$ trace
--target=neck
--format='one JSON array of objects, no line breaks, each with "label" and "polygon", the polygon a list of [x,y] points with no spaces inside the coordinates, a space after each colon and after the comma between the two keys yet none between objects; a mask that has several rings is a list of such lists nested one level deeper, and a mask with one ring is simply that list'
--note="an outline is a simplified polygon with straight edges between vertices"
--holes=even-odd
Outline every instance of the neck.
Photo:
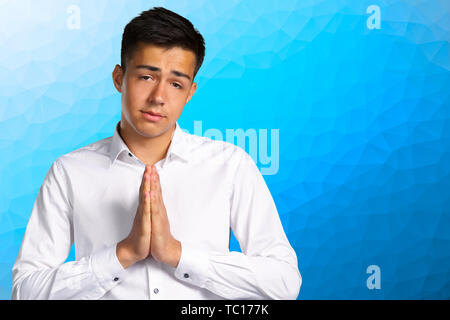
[{"label": "neck", "polygon": [[175,129],[175,125],[161,135],[151,138],[145,137],[139,134],[125,122],[121,121],[118,128],[119,134],[132,153],[147,165],[153,165],[164,158],[165,158],[171,142],[172,135]]}]

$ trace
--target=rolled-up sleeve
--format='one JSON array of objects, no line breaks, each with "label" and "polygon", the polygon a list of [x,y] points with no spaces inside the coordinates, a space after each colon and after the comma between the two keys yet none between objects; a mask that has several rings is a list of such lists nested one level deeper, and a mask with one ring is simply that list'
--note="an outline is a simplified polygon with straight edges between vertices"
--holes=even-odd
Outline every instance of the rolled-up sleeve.
[{"label": "rolled-up sleeve", "polygon": [[116,255],[116,244],[106,247],[76,261],[65,262],[69,254],[73,241],[72,209],[67,181],[58,158],[53,164],[47,174],[36,198],[20,249],[17,259],[12,270],[13,277],[12,294],[12,299],[99,299],[108,291],[120,283],[126,275],[126,271],[119,262]]},{"label": "rolled-up sleeve", "polygon": [[214,293],[227,299],[297,299],[300,290],[302,279],[298,268],[297,257],[286,236],[281,223],[276,206],[269,190],[259,170],[251,157],[243,151],[234,176],[231,200],[230,224],[243,252],[208,252],[198,248],[192,244],[182,242],[182,251],[180,260],[175,270],[175,275],[178,279],[209,290]]}]

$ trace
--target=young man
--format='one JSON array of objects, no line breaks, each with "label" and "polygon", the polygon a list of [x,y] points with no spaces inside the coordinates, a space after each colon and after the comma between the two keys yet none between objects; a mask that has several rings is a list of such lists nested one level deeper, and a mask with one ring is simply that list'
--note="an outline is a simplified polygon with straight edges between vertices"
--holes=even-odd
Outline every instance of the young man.
[{"label": "young man", "polygon": [[[121,66],[116,66],[113,72],[114,85],[122,96],[122,113],[113,136],[96,142],[62,156],[53,163],[38,194],[13,271],[12,299],[297,299],[301,284],[296,255],[285,235],[273,200],[261,174],[250,156],[243,150],[229,143],[191,135],[182,131],[177,122],[185,105],[196,91],[195,77],[203,61],[205,51],[203,38],[188,20],[164,8],[154,8],[142,13],[126,26],[122,41]],[[241,245],[242,253],[229,251],[230,227]],[[73,242],[77,261],[65,262]]]}]

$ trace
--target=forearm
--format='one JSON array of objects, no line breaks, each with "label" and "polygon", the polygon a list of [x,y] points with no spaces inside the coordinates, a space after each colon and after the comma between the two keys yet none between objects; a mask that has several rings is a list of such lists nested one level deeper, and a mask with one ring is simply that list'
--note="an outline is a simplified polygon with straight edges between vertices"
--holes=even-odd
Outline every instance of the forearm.
[{"label": "forearm", "polygon": [[194,248],[190,246],[182,247],[182,256],[179,265],[174,274],[181,280],[206,289],[218,295],[227,299],[296,299],[299,293],[301,282],[301,277],[296,264],[291,257],[284,259],[274,256],[248,256],[239,252],[215,253],[206,253]]},{"label": "forearm", "polygon": [[[71,299],[99,299],[107,292],[120,283],[125,275],[125,271],[115,257],[115,248],[111,247],[76,261],[68,262],[55,267],[45,266],[41,263],[39,267],[34,261],[27,259],[20,259],[13,269],[13,282],[12,299],[18,300],[25,299],[60,299],[64,300]],[[29,267],[33,264],[33,268]]]}]

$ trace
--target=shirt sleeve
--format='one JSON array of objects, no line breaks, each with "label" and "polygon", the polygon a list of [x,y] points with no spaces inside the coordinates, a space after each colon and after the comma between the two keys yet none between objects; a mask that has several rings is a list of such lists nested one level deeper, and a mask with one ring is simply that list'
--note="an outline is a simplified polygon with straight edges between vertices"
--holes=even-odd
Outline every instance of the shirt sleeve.
[{"label": "shirt sleeve", "polygon": [[20,249],[17,259],[12,270],[13,276],[12,299],[99,299],[108,291],[120,283],[127,273],[116,257],[116,244],[102,249],[78,260],[64,263],[68,257],[73,241],[72,208],[68,194],[68,185],[59,158],[53,164],[47,174],[36,198]]},{"label": "shirt sleeve", "polygon": [[182,242],[182,251],[180,260],[175,270],[175,275],[178,279],[209,290],[214,293],[227,299],[296,299],[299,293],[302,280],[298,267],[296,253],[290,245],[284,231],[273,199],[263,177],[251,157],[246,153],[242,151],[242,157],[237,168],[233,184],[230,216],[232,229],[240,245],[242,252],[207,252],[197,248],[194,244]]}]

